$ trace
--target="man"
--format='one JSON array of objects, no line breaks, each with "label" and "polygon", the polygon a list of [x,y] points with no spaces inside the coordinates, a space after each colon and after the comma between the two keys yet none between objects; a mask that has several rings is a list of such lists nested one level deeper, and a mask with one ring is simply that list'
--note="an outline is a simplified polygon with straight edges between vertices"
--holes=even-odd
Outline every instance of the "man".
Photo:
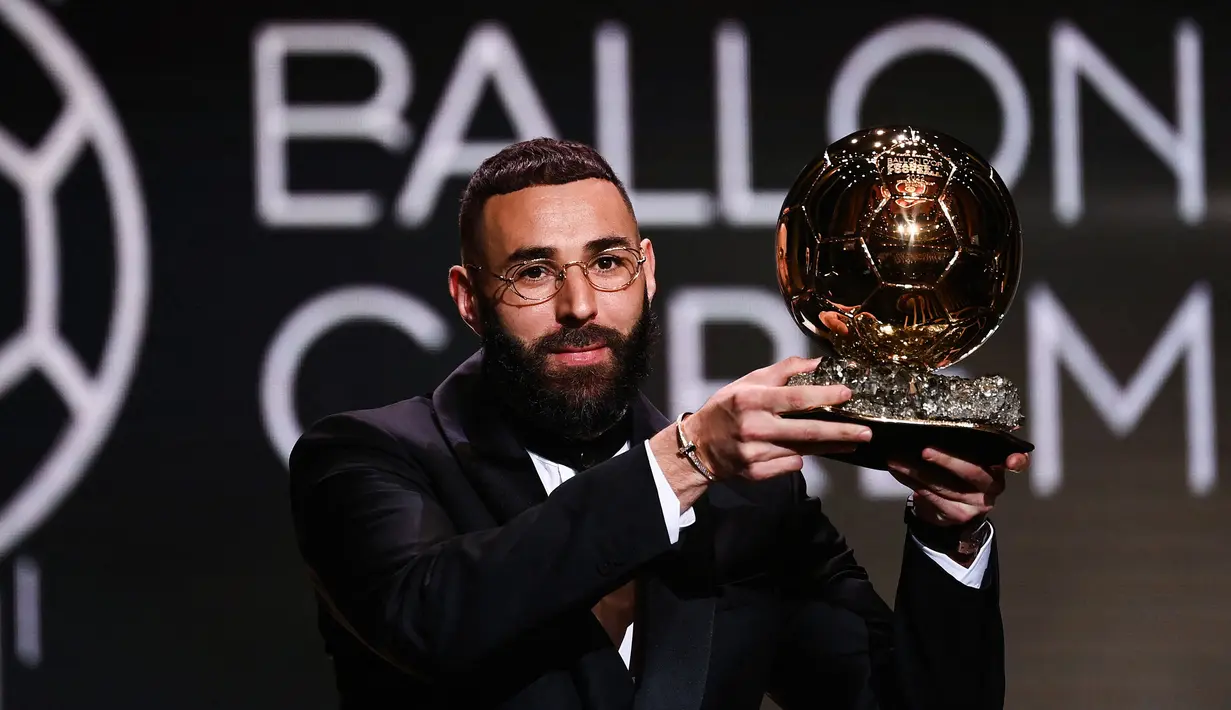
[{"label": "man", "polygon": [[[871,437],[864,427],[780,417],[781,413],[841,402],[850,394],[842,387],[786,387],[786,378],[815,364],[795,357],[756,371],[720,390],[695,413],[668,420],[639,393],[654,338],[655,257],[651,241],[641,238],[624,188],[600,155],[578,143],[542,139],[511,145],[485,162],[473,175],[460,203],[462,263],[449,271],[449,288],[462,319],[481,339],[483,347],[431,393],[373,410],[331,415],[310,428],[291,454],[291,493],[298,540],[321,601],[321,623],[343,708],[757,709],[767,693],[784,708],[992,708],[1003,704],[1004,671],[995,543],[985,517],[1003,486],[1003,471],[978,468],[931,449],[893,466],[896,476],[915,491],[894,611],[883,602],[799,474],[803,456],[846,452]],[[1024,470],[1027,458],[1014,455],[1005,467]],[[978,550],[958,549],[959,530]]]}]

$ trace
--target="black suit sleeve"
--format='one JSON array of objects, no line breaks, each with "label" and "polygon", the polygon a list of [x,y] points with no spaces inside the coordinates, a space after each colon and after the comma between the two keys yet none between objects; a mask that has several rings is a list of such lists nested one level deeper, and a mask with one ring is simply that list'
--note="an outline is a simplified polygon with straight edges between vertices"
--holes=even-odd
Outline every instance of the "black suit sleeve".
[{"label": "black suit sleeve", "polygon": [[785,558],[783,573],[793,603],[776,665],[772,695],[785,710],[819,706],[887,710],[930,710],[934,708],[984,710],[1003,707],[1005,678],[1003,629],[999,603],[998,564],[995,537],[982,587],[976,590],[960,583],[929,559],[907,535],[894,608],[890,609],[876,591],[846,541],[823,512],[820,501],[804,499],[800,483],[788,534],[796,544]]},{"label": "black suit sleeve", "polygon": [[377,426],[343,414],[320,422],[299,442],[291,458],[292,504],[300,549],[324,599],[366,645],[410,672],[429,677],[463,677],[477,665],[529,643],[544,647],[568,643],[566,638],[526,640],[536,634],[565,634],[572,625],[555,622],[564,614],[587,610],[642,563],[670,547],[644,446],[634,448],[560,485],[547,500],[524,511],[500,527],[460,535],[434,492],[431,476],[409,451]]}]

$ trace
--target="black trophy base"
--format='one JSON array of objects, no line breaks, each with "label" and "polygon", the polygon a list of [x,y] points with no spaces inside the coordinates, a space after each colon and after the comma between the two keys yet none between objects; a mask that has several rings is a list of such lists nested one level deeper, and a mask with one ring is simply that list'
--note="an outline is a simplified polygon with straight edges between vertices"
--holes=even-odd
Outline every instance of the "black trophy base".
[{"label": "black trophy base", "polygon": [[872,469],[886,470],[890,460],[918,461],[924,449],[932,448],[981,466],[1002,465],[1011,454],[1032,452],[1034,445],[1010,433],[988,426],[956,422],[894,419],[855,414],[832,408],[819,408],[814,410],[784,414],[785,417],[814,419],[857,424],[869,427],[873,431],[872,441],[860,444],[852,453],[827,455],[828,458]]},{"label": "black trophy base", "polygon": [[800,412],[793,416],[863,424],[873,430],[873,439],[851,454],[835,455],[831,458],[875,469],[886,469],[889,460],[917,461],[925,448],[933,448],[981,466],[1002,465],[1010,454],[1032,452],[1033,445],[1013,435],[1024,420],[1018,388],[999,374],[972,378],[936,373],[921,367],[889,362],[873,362],[843,357],[822,357],[814,371],[791,376],[787,385],[844,385],[853,396],[841,405]]}]

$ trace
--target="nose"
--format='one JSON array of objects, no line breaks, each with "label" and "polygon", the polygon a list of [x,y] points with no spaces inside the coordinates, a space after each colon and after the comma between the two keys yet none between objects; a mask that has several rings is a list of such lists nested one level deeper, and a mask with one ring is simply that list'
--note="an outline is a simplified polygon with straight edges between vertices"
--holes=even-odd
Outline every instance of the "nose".
[{"label": "nose", "polygon": [[[560,290],[555,299],[557,322],[568,322],[583,323],[592,319],[596,314],[597,307],[595,291],[586,278],[580,265],[571,265],[565,268],[565,278]],[[577,266],[577,271],[571,271],[572,266]]]}]

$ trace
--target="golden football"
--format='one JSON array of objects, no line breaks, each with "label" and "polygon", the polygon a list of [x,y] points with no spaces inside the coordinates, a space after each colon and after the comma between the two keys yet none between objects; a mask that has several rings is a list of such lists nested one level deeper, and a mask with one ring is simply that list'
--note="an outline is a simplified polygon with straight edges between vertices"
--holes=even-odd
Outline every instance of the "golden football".
[{"label": "golden football", "polygon": [[776,240],[777,275],[781,292],[797,324],[812,337],[829,344],[838,356],[864,361],[889,362],[935,370],[953,365],[971,354],[995,332],[1013,300],[1019,282],[1022,245],[1020,226],[1010,193],[993,167],[970,147],[948,135],[911,126],[882,126],[859,131],[835,142],[806,166],[788,193],[778,218]]}]

